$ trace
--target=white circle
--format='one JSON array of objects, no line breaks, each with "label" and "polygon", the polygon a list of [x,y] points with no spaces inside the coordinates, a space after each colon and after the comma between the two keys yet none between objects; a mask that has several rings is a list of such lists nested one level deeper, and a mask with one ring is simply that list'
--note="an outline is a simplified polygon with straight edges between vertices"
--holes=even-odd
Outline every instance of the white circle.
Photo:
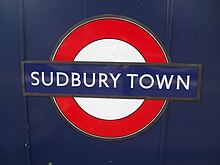
[{"label": "white circle", "polygon": [[[102,39],[93,42],[84,47],[77,55],[74,61],[78,61],[101,62],[135,62],[144,63],[146,62],[141,54],[131,45],[123,41],[115,39]],[[86,112],[92,116],[100,119],[109,120],[115,120],[123,118],[131,114],[137,110],[141,105],[145,99],[119,99],[111,98],[113,99],[107,98],[109,99],[103,98],[90,98],[74,97],[79,106]]]}]

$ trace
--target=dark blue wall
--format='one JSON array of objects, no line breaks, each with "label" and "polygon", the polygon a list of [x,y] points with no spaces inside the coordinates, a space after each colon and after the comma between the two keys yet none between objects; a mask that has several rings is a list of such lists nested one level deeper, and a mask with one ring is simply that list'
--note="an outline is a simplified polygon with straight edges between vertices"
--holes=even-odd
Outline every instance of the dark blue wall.
[{"label": "dark blue wall", "polygon": [[[97,165],[112,164],[119,165],[126,164],[175,165],[220,165],[220,112],[219,108],[220,90],[218,86],[220,82],[220,71],[218,64],[220,57],[218,49],[220,45],[220,1],[216,0],[118,0],[105,1],[101,0],[39,0],[35,1],[25,0],[9,0],[0,2],[0,48],[1,52],[0,69],[1,76],[0,95],[0,164],[5,165],[45,165],[51,162],[56,165],[88,165],[93,164]],[[203,70],[201,96],[201,102],[172,101],[161,119],[148,130],[136,137],[118,142],[105,142],[89,138],[72,129],[59,115],[53,106],[50,99],[46,97],[26,97],[22,96],[20,60],[48,60],[50,55],[59,39],[70,27],[86,18],[102,14],[116,14],[126,16],[137,20],[154,31],[164,44],[170,55],[172,63],[196,63],[203,64]]]}]

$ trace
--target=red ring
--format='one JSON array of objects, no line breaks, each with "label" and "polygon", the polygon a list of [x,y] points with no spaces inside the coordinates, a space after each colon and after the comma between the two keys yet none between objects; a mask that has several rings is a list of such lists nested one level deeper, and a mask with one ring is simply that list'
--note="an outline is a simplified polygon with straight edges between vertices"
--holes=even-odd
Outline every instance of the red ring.
[{"label": "red ring", "polygon": [[[167,57],[161,45],[152,34],[147,29],[132,21],[123,18],[111,17],[103,17],[101,18],[93,19],[83,23],[72,30],[67,34],[58,46],[55,52],[52,61],[73,61],[81,49],[87,45],[97,40],[110,38],[124,41],[135,47],[142,55],[147,62],[168,63]],[[79,107],[74,98],[68,97],[61,97],[55,96],[54,100],[58,108],[64,117],[74,126],[78,129],[87,134],[96,137],[108,139],[115,139],[120,138],[127,137],[139,132],[150,125],[156,120],[161,113],[163,108],[166,101],[164,100],[145,100],[138,110],[137,110],[132,114],[124,118],[117,120],[106,120],[98,119],[88,114],[83,110]]]}]

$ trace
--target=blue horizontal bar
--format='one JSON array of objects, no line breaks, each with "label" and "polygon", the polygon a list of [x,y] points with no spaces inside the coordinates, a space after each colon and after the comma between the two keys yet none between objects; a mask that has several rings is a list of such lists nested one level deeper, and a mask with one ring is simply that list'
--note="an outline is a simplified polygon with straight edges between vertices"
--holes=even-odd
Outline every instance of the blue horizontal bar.
[{"label": "blue horizontal bar", "polygon": [[176,64],[166,65],[138,64],[130,63],[132,64],[122,63],[51,63],[23,62],[24,86],[24,93],[27,95],[66,95],[88,97],[102,97],[149,98],[160,98],[173,99],[177,98],[186,99],[198,99],[199,91],[199,85],[200,65],[184,65]]}]

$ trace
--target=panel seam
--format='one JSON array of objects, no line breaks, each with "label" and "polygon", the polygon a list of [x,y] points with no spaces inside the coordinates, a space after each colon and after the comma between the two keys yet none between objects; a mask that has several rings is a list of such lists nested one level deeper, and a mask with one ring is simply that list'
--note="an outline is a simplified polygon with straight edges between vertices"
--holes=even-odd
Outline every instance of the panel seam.
[{"label": "panel seam", "polygon": [[[175,0],[167,0],[166,3],[166,13],[165,30],[165,45],[169,55],[170,56],[171,49],[172,33],[173,14],[173,1]],[[159,155],[159,160],[158,164],[160,165],[164,165],[165,156],[166,148],[166,140],[167,130],[168,114],[167,110],[169,106],[168,104],[161,119],[161,123],[160,138]]]},{"label": "panel seam", "polygon": [[[29,131],[28,108],[28,101],[26,96],[25,98],[22,94],[22,90],[21,92],[22,110],[24,122],[23,121],[24,135],[24,143],[25,155],[26,161],[25,159],[25,164],[30,165],[31,165],[31,153],[29,133],[30,133]],[[18,36],[19,40],[19,50],[20,62],[24,60],[25,60],[25,53],[26,55],[25,48],[25,33],[24,20],[25,22],[24,13],[24,0],[20,0],[19,2],[18,0],[18,24],[19,32]],[[20,69],[20,74],[21,72],[21,67]]]}]

